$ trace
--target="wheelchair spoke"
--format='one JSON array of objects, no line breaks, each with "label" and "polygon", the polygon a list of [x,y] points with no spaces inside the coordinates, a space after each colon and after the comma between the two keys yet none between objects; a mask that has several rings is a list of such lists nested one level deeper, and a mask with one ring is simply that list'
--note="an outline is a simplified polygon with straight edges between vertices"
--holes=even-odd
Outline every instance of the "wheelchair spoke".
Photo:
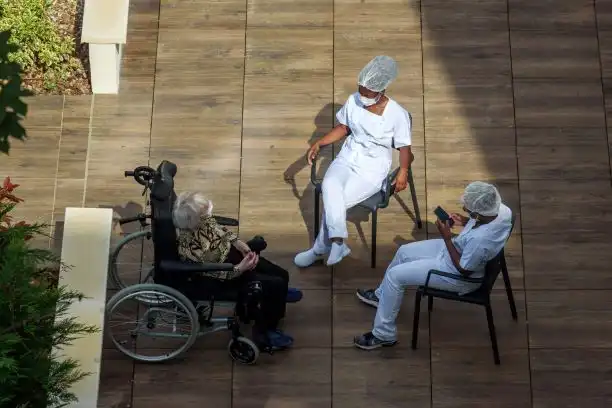
[{"label": "wheelchair spoke", "polygon": [[[117,301],[110,300],[107,310],[107,322],[106,329],[116,347],[125,354],[139,361],[153,362],[166,360],[176,357],[190,347],[199,331],[199,325],[197,315],[192,305],[185,305],[181,300],[169,294],[150,290],[133,290]],[[138,289],[138,286],[150,286],[148,285],[136,285],[133,289]],[[130,292],[131,287],[123,290]]]},{"label": "wheelchair spoke", "polygon": [[117,289],[122,289],[129,286],[140,283],[152,282],[153,254],[152,242],[149,231],[144,230],[130,233],[122,234],[122,238],[118,241],[111,253],[109,261],[109,274]]}]

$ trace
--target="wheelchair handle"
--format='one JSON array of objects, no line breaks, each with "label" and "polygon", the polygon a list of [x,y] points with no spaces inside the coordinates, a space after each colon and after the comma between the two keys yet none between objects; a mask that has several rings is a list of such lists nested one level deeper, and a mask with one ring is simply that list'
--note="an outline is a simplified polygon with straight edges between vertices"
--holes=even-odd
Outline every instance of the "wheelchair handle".
[{"label": "wheelchair handle", "polygon": [[157,175],[157,171],[149,166],[138,166],[132,171],[125,171],[124,174],[125,177],[133,177],[137,183],[142,185],[148,187],[153,178]]}]

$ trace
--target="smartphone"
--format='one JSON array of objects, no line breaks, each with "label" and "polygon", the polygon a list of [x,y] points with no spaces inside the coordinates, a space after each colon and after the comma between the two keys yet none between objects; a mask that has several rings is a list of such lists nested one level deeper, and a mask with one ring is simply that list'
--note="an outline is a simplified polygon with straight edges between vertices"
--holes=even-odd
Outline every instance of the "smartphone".
[{"label": "smartphone", "polygon": [[434,213],[437,217],[439,219],[444,222],[448,222],[451,227],[453,226],[454,222],[454,221],[446,211],[439,206],[434,209]]}]

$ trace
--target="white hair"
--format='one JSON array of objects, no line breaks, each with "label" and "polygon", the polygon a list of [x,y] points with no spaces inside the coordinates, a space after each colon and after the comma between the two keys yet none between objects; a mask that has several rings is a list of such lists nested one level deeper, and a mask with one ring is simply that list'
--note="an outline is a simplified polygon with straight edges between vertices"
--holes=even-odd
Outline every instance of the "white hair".
[{"label": "white hair", "polygon": [[191,230],[196,229],[199,224],[201,216],[205,214],[211,215],[213,206],[212,202],[205,197],[202,193],[196,192],[182,192],[177,198],[174,205],[172,215],[174,226],[180,229]]}]

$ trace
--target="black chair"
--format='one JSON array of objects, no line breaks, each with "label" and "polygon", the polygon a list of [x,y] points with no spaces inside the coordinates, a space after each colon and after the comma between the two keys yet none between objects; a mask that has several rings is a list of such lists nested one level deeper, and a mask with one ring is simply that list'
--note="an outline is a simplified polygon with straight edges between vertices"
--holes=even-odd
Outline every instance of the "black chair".
[{"label": "black chair", "polygon": [[[491,305],[490,295],[499,274],[502,273],[513,320],[517,320],[518,317],[507,268],[504,249],[502,249],[498,255],[486,264],[484,278],[471,278],[435,270],[430,270],[428,274],[424,285],[418,287],[416,292],[413,323],[412,344],[413,349],[417,348],[421,298],[424,296],[428,297],[428,311],[431,313],[433,309],[433,297],[480,305],[485,307],[489,332],[492,346],[495,364],[500,365],[500,360],[498,346]],[[433,288],[429,287],[429,281],[432,275],[441,276],[465,282],[480,283],[480,287],[474,291],[464,295],[460,295],[457,293]],[[512,221],[512,228],[509,235],[510,237],[515,222],[515,218],[513,214]]]},{"label": "black chair", "polygon": [[[384,187],[377,193],[355,206],[363,208],[372,213],[372,233],[371,256],[371,267],[375,269],[376,263],[377,221],[377,210],[386,208],[389,204],[390,198],[395,192],[395,188],[392,184],[399,171],[399,167],[388,175]],[[314,220],[314,233],[315,237],[318,235],[320,226],[320,197],[322,190],[322,183],[317,180],[316,159],[315,159],[311,168],[311,183],[313,184],[315,193]],[[412,170],[410,167],[408,174],[408,182],[414,208],[417,227],[421,229],[422,225]]]}]

